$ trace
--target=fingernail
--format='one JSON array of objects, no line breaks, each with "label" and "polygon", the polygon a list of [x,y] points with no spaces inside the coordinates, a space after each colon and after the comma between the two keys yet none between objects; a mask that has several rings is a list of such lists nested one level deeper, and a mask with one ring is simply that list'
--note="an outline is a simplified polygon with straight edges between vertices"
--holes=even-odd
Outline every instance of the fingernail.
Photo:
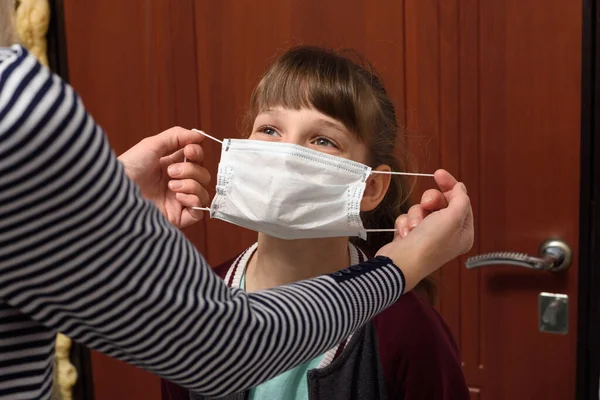
[{"label": "fingernail", "polygon": [[463,192],[467,193],[467,189],[465,185],[463,185],[465,184],[461,182],[459,183],[460,185],[461,190],[463,190]]},{"label": "fingernail", "polygon": [[407,228],[403,228],[401,234],[404,239],[409,233],[409,229]]},{"label": "fingernail", "polygon": [[173,164],[168,167],[168,172],[170,176],[177,176],[181,175],[182,171],[182,167],[179,165]]},{"label": "fingernail", "polygon": [[170,181],[168,185],[169,185],[170,189],[177,190],[175,189],[180,189],[183,187],[183,183],[179,181]]},{"label": "fingernail", "polygon": [[424,198],[423,196],[422,203],[427,203],[432,201],[434,199],[430,196],[425,196]]},{"label": "fingernail", "polygon": [[418,217],[411,217],[408,222],[409,227],[412,228],[416,227],[418,224],[420,220]]}]

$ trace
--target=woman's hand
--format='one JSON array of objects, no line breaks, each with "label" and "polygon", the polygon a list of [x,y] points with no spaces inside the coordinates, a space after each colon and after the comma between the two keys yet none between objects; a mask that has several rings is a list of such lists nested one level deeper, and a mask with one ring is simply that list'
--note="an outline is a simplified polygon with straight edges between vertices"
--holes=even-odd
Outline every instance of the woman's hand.
[{"label": "woman's hand", "polygon": [[[140,188],[143,196],[154,203],[168,220],[176,226],[181,228],[192,224],[202,219],[203,211],[193,210],[188,207],[205,207],[209,202],[209,195],[204,186],[210,182],[210,175],[207,169],[200,165],[203,159],[203,150],[200,144],[205,136],[179,127],[173,127],[157,135],[146,138],[121,155],[119,159],[125,167],[125,172]],[[184,155],[189,162],[184,163]]]},{"label": "woman's hand", "polygon": [[445,170],[438,170],[434,175],[436,181],[444,193],[439,190],[432,189],[425,191],[421,198],[421,202],[412,206],[407,213],[399,216],[396,222],[396,227],[401,238],[406,237],[426,216],[435,211],[447,206],[448,202],[445,196],[454,186],[457,182],[455,178]]},{"label": "woman's hand", "polygon": [[474,236],[473,215],[466,187],[446,171],[438,170],[435,174],[435,179],[442,191],[430,190],[424,193],[421,204],[412,207],[408,214],[402,215],[396,221],[397,234],[392,243],[383,247],[377,254],[389,257],[402,269],[405,275],[407,290],[412,289],[419,281],[433,272],[449,261],[469,251],[473,244]]}]

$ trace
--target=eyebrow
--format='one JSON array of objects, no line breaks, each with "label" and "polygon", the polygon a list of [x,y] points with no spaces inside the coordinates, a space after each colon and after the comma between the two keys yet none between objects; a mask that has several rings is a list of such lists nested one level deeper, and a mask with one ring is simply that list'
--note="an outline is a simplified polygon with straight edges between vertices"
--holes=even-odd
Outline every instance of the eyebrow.
[{"label": "eyebrow", "polygon": [[328,120],[322,119],[317,119],[316,124],[332,128],[339,131],[343,133],[347,133],[345,128],[340,123],[336,123]]},{"label": "eyebrow", "polygon": [[261,111],[257,114],[281,114],[281,111],[280,111],[276,109],[266,109]]},{"label": "eyebrow", "polygon": [[[343,124],[337,122],[333,122],[322,118],[320,118],[315,121],[315,124],[334,129],[344,134],[348,132],[348,131]],[[258,114],[268,114],[278,116],[276,115],[281,115],[281,111],[274,109],[265,109]]]}]

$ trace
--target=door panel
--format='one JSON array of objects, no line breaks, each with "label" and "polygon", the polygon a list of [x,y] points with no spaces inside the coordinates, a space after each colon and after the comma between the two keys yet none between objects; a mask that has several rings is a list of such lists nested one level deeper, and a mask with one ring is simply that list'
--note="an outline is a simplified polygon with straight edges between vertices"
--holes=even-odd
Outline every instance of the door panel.
[{"label": "door panel", "polygon": [[[196,66],[192,0],[155,0],[151,2],[108,0],[88,1],[64,0],[65,26],[70,83],[77,90],[88,110],[105,130],[113,149],[120,154],[143,138],[175,125],[192,126],[197,124]],[[159,378],[146,372],[93,351],[91,352],[94,395],[96,400],[142,399],[157,400],[161,398]],[[206,254],[204,222],[184,230],[186,234],[202,252]]]},{"label": "door panel", "polygon": [[[574,249],[578,248],[579,186],[579,162],[581,38],[581,6],[580,2],[544,1],[526,2],[508,1],[504,2],[481,2],[479,16],[479,120],[480,125],[479,158],[464,168],[478,171],[477,181],[479,234],[478,251],[483,252],[506,250],[537,255],[537,248],[545,239],[557,237],[566,241]],[[479,362],[484,371],[482,383],[493,398],[573,398],[575,385],[577,285],[577,259],[576,255],[571,268],[563,273],[531,271],[516,267],[486,267],[477,273],[481,274],[480,332],[483,352]],[[565,336],[539,333],[537,317],[537,297],[541,291],[569,294],[569,334]]]}]

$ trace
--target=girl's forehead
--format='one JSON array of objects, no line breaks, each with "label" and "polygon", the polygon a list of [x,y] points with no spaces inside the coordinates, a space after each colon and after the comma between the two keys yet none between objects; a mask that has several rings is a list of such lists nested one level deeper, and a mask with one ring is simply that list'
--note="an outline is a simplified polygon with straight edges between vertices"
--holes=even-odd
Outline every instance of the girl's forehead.
[{"label": "girl's forehead", "polygon": [[275,106],[260,111],[257,116],[270,116],[286,118],[287,117],[292,118],[296,117],[300,120],[307,121],[323,121],[328,124],[344,126],[342,122],[314,108],[306,107],[302,107],[297,109],[280,106]]}]

